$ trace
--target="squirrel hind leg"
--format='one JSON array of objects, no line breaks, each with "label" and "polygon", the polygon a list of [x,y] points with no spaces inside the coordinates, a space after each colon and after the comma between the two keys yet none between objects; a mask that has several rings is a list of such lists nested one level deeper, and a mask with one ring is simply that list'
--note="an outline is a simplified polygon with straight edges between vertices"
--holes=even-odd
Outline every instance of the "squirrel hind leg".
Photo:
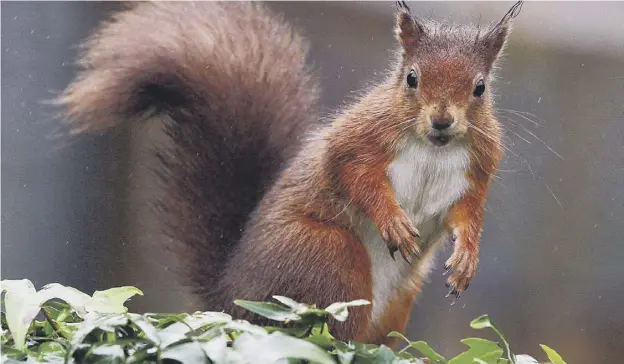
[{"label": "squirrel hind leg", "polygon": [[[372,280],[370,259],[364,246],[350,233],[341,228],[303,218],[286,226],[277,226],[273,229],[264,221],[262,226],[252,226],[248,228],[249,235],[241,241],[240,247],[228,262],[219,290],[227,293],[227,300],[236,299],[271,301],[274,295],[285,296],[299,302],[324,308],[333,303],[364,299],[372,303]],[[372,313],[372,304],[348,308],[348,319],[344,323],[330,319],[328,324],[333,335],[338,339],[351,340],[365,340]],[[234,308],[234,317],[256,322],[262,322],[260,318],[239,308]],[[247,267],[244,271],[239,267]]]}]

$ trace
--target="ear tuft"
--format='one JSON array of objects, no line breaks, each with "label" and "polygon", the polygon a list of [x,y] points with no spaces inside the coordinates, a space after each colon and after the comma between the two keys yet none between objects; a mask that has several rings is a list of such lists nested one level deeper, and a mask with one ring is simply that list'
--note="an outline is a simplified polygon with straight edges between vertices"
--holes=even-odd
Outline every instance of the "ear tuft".
[{"label": "ear tuft", "polygon": [[518,1],[512,6],[501,20],[491,29],[486,33],[482,39],[486,54],[487,60],[490,64],[490,65],[495,61],[506,44],[507,38],[511,31],[512,20],[520,14],[522,7],[524,1]]},{"label": "ear tuft", "polygon": [[395,31],[398,39],[405,53],[409,53],[414,49],[424,33],[424,29],[422,25],[418,23],[412,14],[410,9],[404,1],[396,1],[395,3],[398,11],[396,18],[396,29]]}]

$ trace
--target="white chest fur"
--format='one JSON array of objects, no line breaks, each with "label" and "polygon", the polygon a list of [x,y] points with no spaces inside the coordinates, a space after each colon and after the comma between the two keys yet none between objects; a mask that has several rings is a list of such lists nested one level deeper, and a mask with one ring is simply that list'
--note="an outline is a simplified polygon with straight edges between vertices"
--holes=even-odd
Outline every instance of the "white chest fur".
[{"label": "white chest fur", "polygon": [[371,259],[373,280],[373,322],[379,319],[384,310],[384,306],[393,296],[397,288],[409,288],[415,278],[422,279],[429,269],[432,252],[431,247],[445,236],[442,221],[451,205],[461,197],[468,187],[466,172],[469,165],[469,150],[464,146],[450,145],[440,148],[418,141],[414,141],[406,145],[389,166],[387,173],[395,192],[396,198],[419,230],[421,237],[422,260],[414,260],[413,266],[408,265],[399,255],[396,261],[391,258],[385,243],[381,238],[375,225],[368,220],[362,225],[361,232],[363,240]]}]

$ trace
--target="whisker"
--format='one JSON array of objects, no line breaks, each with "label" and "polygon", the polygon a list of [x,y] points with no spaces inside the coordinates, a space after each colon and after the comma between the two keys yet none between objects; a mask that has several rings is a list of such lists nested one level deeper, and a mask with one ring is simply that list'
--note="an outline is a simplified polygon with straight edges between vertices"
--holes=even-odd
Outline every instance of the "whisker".
[{"label": "whisker", "polygon": [[514,131],[510,129],[507,129],[507,131],[512,133],[519,138],[524,141],[528,143],[528,144],[532,144],[529,140],[523,137]]},{"label": "whisker", "polygon": [[[484,131],[472,123],[473,122],[468,121],[469,126],[474,130],[479,133],[483,136],[487,138],[492,141],[495,141],[493,137],[490,135],[489,135]],[[507,152],[509,152],[515,155],[517,155],[503,143],[502,146],[503,150]]]},{"label": "whisker", "polygon": [[548,184],[544,181],[544,183],[546,187],[552,196],[561,208],[563,209],[563,206],[559,199],[556,196]]},{"label": "whisker", "polygon": [[549,145],[536,135],[527,128],[508,117],[504,117],[508,120],[517,123],[514,125],[516,125],[532,136],[537,140],[541,142],[544,146],[561,159],[564,160],[562,156],[549,146]]},{"label": "whisker", "polygon": [[[524,115],[523,114],[522,112],[516,110],[508,109],[499,109],[499,110],[508,112],[517,116],[521,117],[526,120],[532,123],[536,126],[540,126],[541,124],[531,119]],[[538,117],[532,114],[528,113],[526,114],[533,116],[537,118]]]}]

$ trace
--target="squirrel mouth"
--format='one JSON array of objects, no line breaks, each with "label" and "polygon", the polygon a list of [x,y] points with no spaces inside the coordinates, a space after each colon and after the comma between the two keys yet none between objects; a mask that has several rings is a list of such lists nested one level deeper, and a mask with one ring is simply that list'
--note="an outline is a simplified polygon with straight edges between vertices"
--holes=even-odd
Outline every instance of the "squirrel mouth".
[{"label": "squirrel mouth", "polygon": [[429,134],[428,137],[429,141],[433,144],[437,146],[443,146],[447,144],[452,140],[452,136],[447,134]]}]

